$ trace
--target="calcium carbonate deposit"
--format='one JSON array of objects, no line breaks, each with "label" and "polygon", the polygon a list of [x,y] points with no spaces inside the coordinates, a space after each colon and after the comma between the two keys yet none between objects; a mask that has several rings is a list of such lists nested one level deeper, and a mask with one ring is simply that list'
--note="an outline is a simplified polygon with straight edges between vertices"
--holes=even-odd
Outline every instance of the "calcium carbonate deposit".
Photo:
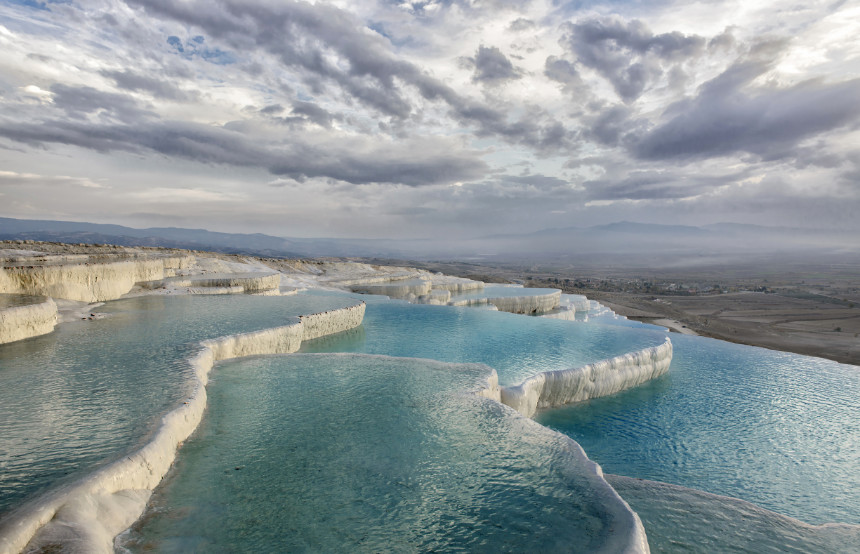
[{"label": "calcium carbonate deposit", "polygon": [[[761,548],[850,551],[858,545],[860,513],[857,429],[860,383],[838,363],[684,336],[668,340],[665,330],[619,318],[595,303],[554,290],[491,285],[408,268],[334,262],[244,259],[126,251],[117,257],[29,252],[4,257],[0,291],[10,295],[0,311],[0,435],[0,551],[253,551],[294,550],[371,552],[389,550],[640,552],[706,545],[710,551],[730,550],[753,538]],[[747,503],[702,492],[710,483],[784,513],[796,505],[795,521]],[[605,475],[591,455],[615,473],[663,479],[676,485]],[[786,496],[779,474],[800,483]],[[805,481],[828,493],[812,500]],[[836,521],[847,525],[819,527],[803,523]],[[748,446],[767,443],[765,457]],[[680,482],[698,474],[710,480]]]},{"label": "calcium carbonate deposit", "polygon": [[0,295],[0,344],[12,342],[49,333],[53,331],[58,321],[58,312],[56,303],[50,298],[15,295]]}]

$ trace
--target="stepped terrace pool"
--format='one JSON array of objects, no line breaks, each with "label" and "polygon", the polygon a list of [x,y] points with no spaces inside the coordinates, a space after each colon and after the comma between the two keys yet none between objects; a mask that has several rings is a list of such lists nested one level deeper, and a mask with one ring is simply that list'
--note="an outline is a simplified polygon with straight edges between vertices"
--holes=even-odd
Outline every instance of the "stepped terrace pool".
[{"label": "stepped terrace pool", "polygon": [[[4,392],[16,386],[36,400],[6,392],[0,422],[19,436],[3,463],[25,475],[38,475],[18,490],[15,481],[4,490],[20,491],[8,506],[97,466],[142,442],[158,417],[183,398],[190,356],[201,338],[280,325],[291,316],[368,301],[362,327],[302,344],[303,355],[266,357],[222,363],[213,373],[210,410],[199,431],[183,448],[175,468],[154,496],[149,512],[123,541],[131,550],[204,551],[216,543],[257,550],[288,543],[296,549],[421,549],[522,550],[608,550],[630,538],[625,514],[569,440],[490,401],[464,394],[486,380],[487,366],[497,370],[501,384],[515,384],[541,371],[570,368],[662,343],[665,330],[603,315],[586,322],[552,320],[470,308],[418,305],[367,296],[315,291],[292,297],[151,297],[113,302],[102,308],[111,318],[63,325],[52,335],[0,347],[0,374]],[[857,368],[821,360],[674,334],[675,357],[669,374],[635,390],[538,415],[540,420],[584,443],[585,451],[612,473],[654,479],[743,498],[808,522],[845,521],[857,513],[857,412]],[[785,518],[757,514],[755,532],[740,524],[745,510],[699,491],[610,477],[641,513],[654,551],[672,551],[705,543],[724,550],[761,531],[777,550],[795,547],[850,549],[860,543],[860,527],[842,528],[821,538],[803,524],[787,526]],[[18,411],[58,454],[44,466],[30,450],[26,428],[11,420]],[[817,473],[824,494],[810,504],[811,490],[785,484]],[[76,422],[65,452],[57,420]],[[730,522],[722,527],[702,524],[710,518]],[[785,440],[796,447],[786,462]],[[307,505],[291,503],[295,495],[308,499]],[[807,456],[798,445],[821,449]],[[60,399],[58,408],[51,407],[51,393]],[[684,518],[684,509],[694,509],[695,518]],[[425,538],[414,529],[432,529]]]},{"label": "stepped terrace pool", "polygon": [[860,523],[860,368],[823,359],[729,343],[717,340],[674,334],[672,338],[675,352],[669,374],[644,385],[615,395],[540,413],[536,421],[573,437],[606,472],[676,484],[721,495],[737,497],[773,511],[815,524],[831,522]]},{"label": "stepped terrace pool", "polygon": [[239,332],[252,331],[285,324],[299,315],[356,304],[353,298],[307,292],[285,297],[231,296],[147,296],[109,302],[97,310],[107,318],[65,323],[48,335],[0,346],[0,514],[38,493],[85,474],[141,443],[162,415],[186,396],[190,370],[188,358],[196,351],[201,340]]},{"label": "stepped terrace pool", "polygon": [[379,552],[384,551],[546,551],[617,552],[629,548],[633,517],[574,442],[516,414],[497,403],[465,392],[482,388],[492,370],[483,366],[377,356],[328,354],[268,357],[221,364],[211,388],[211,415],[184,450],[177,468],[155,497],[152,510],[124,540],[123,547],[140,552],[273,551]]},{"label": "stepped terrace pool", "polygon": [[571,322],[463,307],[416,305],[372,296],[360,296],[369,303],[362,327],[353,331],[303,344],[301,352],[351,352],[420,358],[457,363],[482,363],[496,369],[501,385],[516,384],[539,372],[572,368],[629,352],[661,344],[667,335],[664,330],[652,326],[636,328],[579,324]]}]

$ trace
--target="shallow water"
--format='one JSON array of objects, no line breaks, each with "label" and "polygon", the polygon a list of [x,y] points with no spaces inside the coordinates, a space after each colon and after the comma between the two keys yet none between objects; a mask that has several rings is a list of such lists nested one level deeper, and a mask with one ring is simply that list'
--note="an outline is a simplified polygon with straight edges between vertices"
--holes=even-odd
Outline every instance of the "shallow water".
[{"label": "shallow water", "polygon": [[671,483],[746,500],[768,509],[810,523],[841,522],[860,525],[860,368],[822,359],[728,343],[711,339],[673,334],[674,358],[668,374],[646,385],[609,397],[539,413],[536,421],[573,437],[607,472]]},{"label": "shallow water", "polygon": [[160,417],[183,397],[190,369],[185,359],[196,350],[199,340],[235,333],[261,329],[287,323],[293,316],[356,303],[351,298],[304,293],[288,297],[226,296],[149,296],[111,302],[98,309],[110,317],[64,324],[48,335],[0,346],[0,515],[23,500],[60,483],[90,472],[96,466],[117,457],[141,442]]},{"label": "shallow water", "polygon": [[[452,394],[474,382],[476,368],[440,369],[430,361],[398,361],[403,380],[386,369],[352,372],[327,360],[339,357],[307,357],[318,371],[250,359],[215,369],[208,414],[198,436],[179,453],[178,468],[157,497],[135,549],[211,551],[215,544],[237,545],[233,549],[281,550],[285,535],[295,536],[291,549],[477,550],[590,549],[595,545],[557,531],[582,518],[584,533],[602,532],[605,516],[573,499],[585,494],[580,470],[566,472],[571,443],[484,401]],[[608,472],[669,482],[744,499],[807,522],[858,521],[860,371],[824,360],[673,334],[676,355],[668,375],[632,391],[539,415],[540,420],[573,436]],[[287,297],[147,297],[108,303],[109,319],[62,324],[54,334],[0,347],[0,512],[53,485],[84,474],[140,443],[160,416],[182,399],[189,369],[185,360],[201,339],[281,325],[291,316],[353,304],[356,295],[314,292]],[[362,295],[368,306],[364,324],[355,330],[305,343],[303,352],[356,352],[484,363],[498,370],[502,384],[515,384],[540,371],[570,368],[662,343],[665,330],[603,314],[584,324],[466,308],[419,306]],[[698,492],[624,482],[631,504],[642,513],[654,551],[681,551],[714,540],[714,550],[733,549],[739,538],[764,533],[775,546],[850,551],[857,534],[811,534],[805,525],[738,509]],[[438,458],[415,436],[436,439],[452,430],[455,437],[490,437],[512,452],[463,448],[463,441],[445,441],[446,458]],[[291,440],[294,452],[318,453],[293,467],[278,453]],[[363,426],[356,413],[387,414],[388,420]],[[279,511],[286,506],[303,528],[285,527]],[[531,532],[535,516],[550,522],[539,538]],[[376,517],[374,531],[361,535],[359,520]],[[292,502],[295,480],[308,500],[299,506]],[[393,505],[409,525],[384,519]],[[425,539],[410,526],[427,526],[434,532]],[[366,454],[352,443],[364,432]],[[444,459],[464,460],[447,473]],[[419,483],[420,501],[404,483]],[[304,431],[290,427],[294,410]],[[393,539],[380,529],[389,525],[399,533]],[[311,491],[334,491],[334,501]],[[249,462],[233,462],[233,456],[250,455]],[[335,514],[331,501],[349,509]],[[426,457],[437,464],[426,468],[419,462]],[[756,521],[732,522],[733,514]],[[300,384],[285,374],[305,375]],[[505,504],[509,494],[523,505]],[[542,487],[530,479],[550,479]],[[482,473],[483,460],[495,461]],[[395,402],[401,393],[413,400]],[[403,474],[416,481],[396,481]]]},{"label": "shallow water", "polygon": [[652,553],[725,552],[746,552],[751,554],[780,553],[806,554],[815,553],[841,553],[860,552],[860,527],[834,524],[815,526],[772,512],[738,499],[715,495],[674,485],[607,474],[607,479],[639,515],[647,531],[649,545]]},{"label": "shallow water", "polygon": [[124,541],[132,551],[187,552],[234,551],[284,551],[369,552],[392,551],[619,551],[626,521],[615,513],[622,504],[595,474],[574,443],[493,402],[462,392],[482,388],[490,371],[483,366],[443,364],[427,360],[349,355],[295,355],[250,359],[218,365],[210,388],[210,413],[199,431],[184,447],[176,469],[157,492],[149,514]]},{"label": "shallow water", "polygon": [[620,326],[600,326],[463,307],[416,305],[367,296],[368,305],[362,329],[306,343],[302,346],[301,352],[353,352],[434,359],[440,361],[462,363],[483,363],[497,370],[501,385],[517,384],[538,372],[571,368],[641,349],[662,344],[667,333],[655,327],[631,328]]}]

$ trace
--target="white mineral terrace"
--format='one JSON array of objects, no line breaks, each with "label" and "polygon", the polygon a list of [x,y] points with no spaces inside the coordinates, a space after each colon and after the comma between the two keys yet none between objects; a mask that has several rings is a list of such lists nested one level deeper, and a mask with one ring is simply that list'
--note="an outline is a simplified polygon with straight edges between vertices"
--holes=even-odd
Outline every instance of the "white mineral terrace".
[{"label": "white mineral terrace", "polygon": [[420,276],[407,279],[395,279],[381,282],[379,277],[363,278],[361,283],[356,283],[357,279],[351,279],[347,288],[353,292],[367,294],[381,295],[393,298],[406,300],[413,303],[445,305],[450,303],[452,293],[480,290],[485,286],[482,282],[461,278],[424,272]]},{"label": "white mineral terrace", "polygon": [[171,289],[186,288],[190,292],[208,292],[214,289],[223,289],[227,292],[237,292],[258,293],[277,290],[280,285],[280,273],[274,272],[258,272],[254,273],[228,274],[214,274],[190,276],[177,276],[158,280],[141,282],[141,287],[147,289]]},{"label": "white mineral terrace", "polygon": [[500,390],[500,401],[516,410],[527,417],[532,417],[538,409],[554,407],[613,394],[641,384],[660,376],[667,372],[672,359],[673,347],[668,336],[663,344],[572,369],[544,372],[534,376],[515,386],[505,387]]},{"label": "white mineral terrace", "polygon": [[53,331],[58,321],[58,311],[56,303],[50,298],[40,297],[15,297],[20,299],[13,306],[0,300],[0,344],[16,341],[49,333]]},{"label": "white mineral terrace", "polygon": [[89,257],[85,260],[69,261],[63,258],[41,262],[37,260],[6,263],[0,270],[0,293],[37,295],[88,302],[98,302],[116,299],[129,292],[136,283],[161,279],[175,275],[176,271],[193,263],[195,257],[190,256],[169,256],[123,257],[119,259],[105,259],[101,257]]},{"label": "white mineral terrace", "polygon": [[541,317],[571,321],[575,321],[577,310],[571,306],[560,306],[541,315]]},{"label": "white mineral terrace", "polygon": [[361,324],[365,310],[365,303],[353,306],[300,317],[298,321],[279,327],[254,332],[232,335],[202,342],[200,351],[191,361],[195,374],[193,391],[184,403],[163,417],[160,425],[148,443],[138,450],[100,469],[77,483],[39,498],[17,511],[0,525],[0,553],[14,553],[23,550],[36,551],[58,544],[73,552],[113,552],[113,538],[129,527],[143,512],[152,490],[163,478],[175,458],[179,445],[188,438],[200,423],[206,404],[206,386],[211,369],[216,362],[244,356],[290,353],[297,351],[304,340],[351,329]]},{"label": "white mineral terrace", "polygon": [[415,303],[460,306],[492,306],[501,311],[522,314],[539,314],[550,313],[552,318],[573,319],[576,309],[571,306],[559,311],[561,290],[541,295],[531,295],[475,298],[452,300],[450,294],[484,290],[484,283],[468,279],[437,274],[408,268],[371,266],[364,264],[358,264],[353,268],[342,267],[342,263],[337,269],[349,276],[339,275],[332,268],[326,270],[327,276],[319,281],[327,284],[343,288],[358,293],[382,295]]},{"label": "white mineral terrace", "polygon": [[558,290],[547,294],[490,298],[476,298],[452,301],[450,304],[456,306],[470,306],[491,305],[496,307],[500,311],[521,314],[541,314],[546,312],[550,312],[558,307],[561,295],[561,291]]},{"label": "white mineral terrace", "polygon": [[[355,328],[363,322],[365,303],[291,319],[283,326],[201,342],[199,351],[190,361],[194,371],[192,392],[183,403],[165,415],[145,446],[78,481],[23,504],[0,523],[0,554],[42,550],[60,544],[65,552],[113,552],[114,537],[128,528],[143,512],[153,488],[159,484],[175,458],[179,446],[199,426],[207,402],[206,386],[212,366],[218,361],[245,356],[296,352],[304,341]],[[338,262],[308,262],[244,260],[235,262],[184,255],[123,254],[120,259],[73,254],[51,256],[29,251],[13,257],[4,252],[4,266],[0,272],[0,292],[15,295],[37,295],[84,302],[99,302],[125,296],[137,283],[141,294],[194,293],[197,289],[233,292],[276,293],[282,280],[297,286],[330,286],[403,298],[421,303],[448,304],[453,293],[484,289],[481,282],[413,269]],[[500,388],[495,370],[479,395],[508,405],[528,418],[538,409],[608,395],[642,383],[666,372],[672,357],[672,346],[668,338],[665,344],[575,369],[541,373],[514,387]],[[57,321],[57,305],[50,297],[33,300],[16,296],[0,307],[0,343],[50,332]],[[560,290],[547,294],[464,300],[456,305],[488,305],[513,313],[543,313],[568,319],[580,306],[559,306]],[[641,522],[631,509],[632,553],[649,551]]]}]

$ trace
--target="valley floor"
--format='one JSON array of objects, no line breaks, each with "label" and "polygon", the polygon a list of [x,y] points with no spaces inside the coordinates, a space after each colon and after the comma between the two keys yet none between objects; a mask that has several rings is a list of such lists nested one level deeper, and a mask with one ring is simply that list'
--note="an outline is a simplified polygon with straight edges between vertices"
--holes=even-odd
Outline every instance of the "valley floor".
[{"label": "valley floor", "polygon": [[587,296],[602,303],[617,313],[639,321],[667,326],[663,319],[677,320],[682,326],[681,330],[689,329],[700,335],[738,343],[820,357],[848,364],[860,365],[860,308],[758,292],[746,292],[711,295],[687,296],[659,296],[613,292],[587,291]]}]

